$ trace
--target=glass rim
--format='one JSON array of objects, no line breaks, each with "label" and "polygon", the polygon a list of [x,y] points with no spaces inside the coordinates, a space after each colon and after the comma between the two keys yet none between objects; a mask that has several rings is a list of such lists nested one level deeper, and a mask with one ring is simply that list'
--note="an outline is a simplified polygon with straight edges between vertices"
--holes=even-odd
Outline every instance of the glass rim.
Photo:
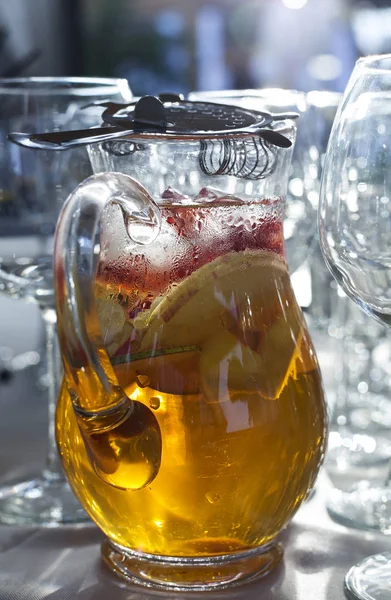
[{"label": "glass rim", "polygon": [[293,89],[274,87],[267,87],[265,88],[232,89],[217,90],[193,91],[189,92],[189,97],[192,96],[218,97],[227,98],[231,97],[233,98],[238,97],[238,98],[246,96],[251,97],[263,97],[269,94],[282,94],[296,96],[301,96],[305,97],[306,93],[297,89]]},{"label": "glass rim", "polygon": [[215,102],[218,97],[218,102],[233,100],[263,100],[268,103],[274,105],[282,110],[289,106],[295,105],[299,111],[303,112],[307,109],[306,98],[306,93],[302,90],[273,87],[268,87],[264,88],[256,88],[224,90],[192,91],[188,95],[189,100],[208,101]]},{"label": "glass rim", "polygon": [[[356,67],[363,69],[369,72],[391,75],[391,52],[386,54],[376,54],[360,57],[356,62]],[[380,65],[384,62],[388,62],[390,66],[386,67]]]},{"label": "glass rim", "polygon": [[[33,94],[58,95],[73,95],[78,96],[101,95],[106,95],[109,93],[117,93],[126,87],[129,93],[129,99],[133,96],[125,78],[82,77],[64,76],[53,77],[49,76],[33,77],[0,78],[0,94],[7,95],[13,95],[25,93]],[[57,86],[51,88],[51,85]]]}]

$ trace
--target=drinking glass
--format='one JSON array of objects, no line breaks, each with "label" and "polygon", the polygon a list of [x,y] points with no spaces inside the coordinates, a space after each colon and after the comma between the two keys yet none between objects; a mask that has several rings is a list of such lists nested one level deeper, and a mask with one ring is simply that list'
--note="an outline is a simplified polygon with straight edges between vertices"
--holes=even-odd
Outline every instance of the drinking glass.
[{"label": "drinking glass", "polygon": [[[391,55],[361,58],[356,64],[336,116],[329,143],[322,182],[319,217],[320,240],[325,259],[333,275],[349,297],[353,299],[366,313],[387,326],[391,325],[391,155]],[[362,600],[380,600],[391,595],[391,553],[383,553],[368,558],[351,569],[345,579],[346,592],[350,597]],[[387,480],[382,488],[373,488],[363,494],[356,490],[355,500],[362,503],[377,516],[384,531],[389,532],[391,528],[391,489]]]},{"label": "drinking glass", "polygon": [[325,466],[327,473],[334,486],[328,496],[327,507],[330,516],[336,521],[344,525],[362,529],[374,530],[383,528],[383,524],[369,502],[357,502],[357,494],[363,498],[365,494],[370,495],[373,488],[383,483],[387,475],[391,456],[391,443],[390,434],[391,426],[390,377],[387,371],[390,366],[389,349],[389,333],[386,328],[360,310],[357,305],[338,288],[336,309],[331,322],[334,339],[335,373],[335,401],[333,406],[328,449]]},{"label": "drinking glass", "polygon": [[47,389],[49,412],[48,451],[45,467],[39,476],[0,487],[0,522],[15,524],[38,524],[49,525],[84,521],[87,517],[67,484],[59,461],[55,439],[54,416],[62,368],[57,342],[52,269],[52,253],[53,235],[58,213],[69,192],[90,173],[88,158],[83,148],[60,154],[44,152],[33,153],[8,141],[7,134],[12,131],[40,131],[87,128],[96,124],[102,108],[93,105],[83,109],[87,105],[107,100],[118,101],[130,101],[131,94],[126,81],[117,79],[67,78],[42,78],[0,79],[0,237],[2,241],[0,259],[0,291],[9,296],[35,302],[40,308],[46,331]]},{"label": "drinking glass", "polygon": [[300,267],[307,257],[316,232],[316,211],[319,194],[319,157],[315,141],[310,115],[307,109],[306,94],[300,91],[275,88],[260,89],[196,92],[189,93],[189,99],[236,105],[255,110],[266,110],[273,113],[284,112],[297,112],[300,117],[297,124],[297,134],[289,176],[286,209],[284,220],[284,237],[290,272],[292,273]]}]

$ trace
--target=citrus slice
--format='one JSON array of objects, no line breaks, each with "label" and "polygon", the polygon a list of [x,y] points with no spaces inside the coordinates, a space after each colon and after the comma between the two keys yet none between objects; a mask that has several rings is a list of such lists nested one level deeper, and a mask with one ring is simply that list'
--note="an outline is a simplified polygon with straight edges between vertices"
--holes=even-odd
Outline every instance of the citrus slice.
[{"label": "citrus slice", "polygon": [[111,358],[116,354],[117,350],[121,348],[131,337],[133,329],[133,325],[128,321],[126,321],[122,329],[118,330],[118,331],[112,338],[111,342],[106,345],[107,352]]},{"label": "citrus slice", "polygon": [[241,306],[245,306],[249,300],[256,296],[264,310],[274,310],[273,306],[278,300],[279,281],[283,278],[288,277],[286,263],[276,254],[266,251],[246,251],[237,253],[229,253],[203,266],[169,291],[153,310],[143,316],[143,320],[134,326],[139,329],[141,350],[150,348],[191,345],[201,345],[212,336],[226,329],[226,322],[229,315],[236,320],[241,312]]},{"label": "citrus slice", "polygon": [[105,345],[110,345],[118,335],[122,333],[127,317],[126,313],[118,302],[110,298],[97,298],[97,311],[102,334]]},{"label": "citrus slice", "polygon": [[297,306],[293,304],[285,313],[280,315],[263,333],[262,341],[257,351],[252,350],[249,346],[242,343],[231,333],[226,331],[211,339],[203,346],[200,361],[201,385],[208,402],[223,401],[229,399],[240,399],[241,391],[244,396],[249,392],[259,393],[263,397],[270,400],[278,399],[291,374],[294,376],[297,351],[300,346],[303,332],[303,321],[300,311]]}]

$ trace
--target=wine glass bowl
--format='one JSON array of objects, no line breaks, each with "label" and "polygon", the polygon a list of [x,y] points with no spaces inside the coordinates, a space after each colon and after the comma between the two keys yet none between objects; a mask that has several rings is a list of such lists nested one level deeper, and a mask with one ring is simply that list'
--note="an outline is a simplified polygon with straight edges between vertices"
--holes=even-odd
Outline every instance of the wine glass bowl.
[{"label": "wine glass bowl", "polygon": [[[387,326],[391,325],[391,88],[391,55],[366,57],[357,61],[336,116],[330,138],[322,179],[319,215],[320,242],[326,263],[334,276],[349,297],[355,301],[366,313]],[[350,597],[362,600],[379,600],[390,592],[391,562],[388,556],[380,554],[369,558],[350,570],[345,580],[346,590]],[[367,490],[358,488],[346,496],[345,508],[360,505],[378,521],[378,527],[388,533],[391,521],[391,492],[389,475],[384,487]]]},{"label": "wine glass bowl", "polygon": [[[343,103],[332,134],[322,186],[322,204],[320,212],[320,236],[322,248],[328,266],[347,294],[368,313],[385,324],[391,324],[391,247],[390,243],[391,189],[391,174],[388,167],[391,161],[391,112],[389,108],[391,93],[382,89],[378,91],[367,91],[349,96],[349,104]],[[332,171],[337,163],[341,170],[336,178]],[[391,71],[388,81],[391,87]]]}]

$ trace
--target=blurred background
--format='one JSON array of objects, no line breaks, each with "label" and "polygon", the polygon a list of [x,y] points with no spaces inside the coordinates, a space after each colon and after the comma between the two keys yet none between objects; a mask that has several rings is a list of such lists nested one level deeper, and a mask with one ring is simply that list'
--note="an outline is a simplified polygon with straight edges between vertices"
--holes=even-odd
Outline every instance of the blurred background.
[{"label": "blurred background", "polygon": [[[388,334],[362,322],[342,295],[323,264],[316,236],[316,212],[320,178],[328,138],[338,103],[357,59],[364,55],[391,52],[391,0],[0,0],[0,77],[41,76],[93,76],[126,78],[135,96],[165,92],[188,93],[194,91],[260,88],[281,88],[300,91],[300,105],[288,108],[300,111],[300,140],[296,144],[297,155],[289,189],[293,220],[303,223],[303,233],[293,240],[305,250],[302,263],[292,276],[296,294],[309,322],[322,369],[330,405],[333,409],[329,458],[326,468],[336,490],[364,477],[371,479],[371,485],[385,479],[391,454],[391,355]],[[6,416],[1,427],[0,473],[4,477],[23,476],[25,447],[35,448],[34,467],[37,471],[44,457],[47,402],[42,391],[47,388],[46,365],[34,360],[43,356],[43,327],[37,306],[3,296],[0,300],[0,406]],[[28,405],[15,403],[15,394],[22,401],[25,389],[38,387],[39,402],[29,402],[30,418],[25,420],[25,430],[20,430],[19,415]],[[11,238],[24,223],[16,219],[14,230],[0,215],[0,241],[8,251]],[[8,196],[0,191],[0,214],[14,217]],[[12,442],[16,429],[25,442],[16,450]],[[27,358],[35,368],[24,370]],[[19,377],[13,377],[13,371],[27,371]],[[338,511],[334,505],[333,511],[336,521]],[[0,153],[5,148],[0,139]],[[319,91],[332,93],[317,95]]]},{"label": "blurred background", "polygon": [[192,90],[275,86],[308,91],[314,89],[343,90],[356,59],[363,54],[391,52],[391,0],[198,0],[33,0],[0,0],[0,67],[2,76],[27,75],[64,75],[117,76],[127,78],[135,96],[169,89],[184,93]]}]

